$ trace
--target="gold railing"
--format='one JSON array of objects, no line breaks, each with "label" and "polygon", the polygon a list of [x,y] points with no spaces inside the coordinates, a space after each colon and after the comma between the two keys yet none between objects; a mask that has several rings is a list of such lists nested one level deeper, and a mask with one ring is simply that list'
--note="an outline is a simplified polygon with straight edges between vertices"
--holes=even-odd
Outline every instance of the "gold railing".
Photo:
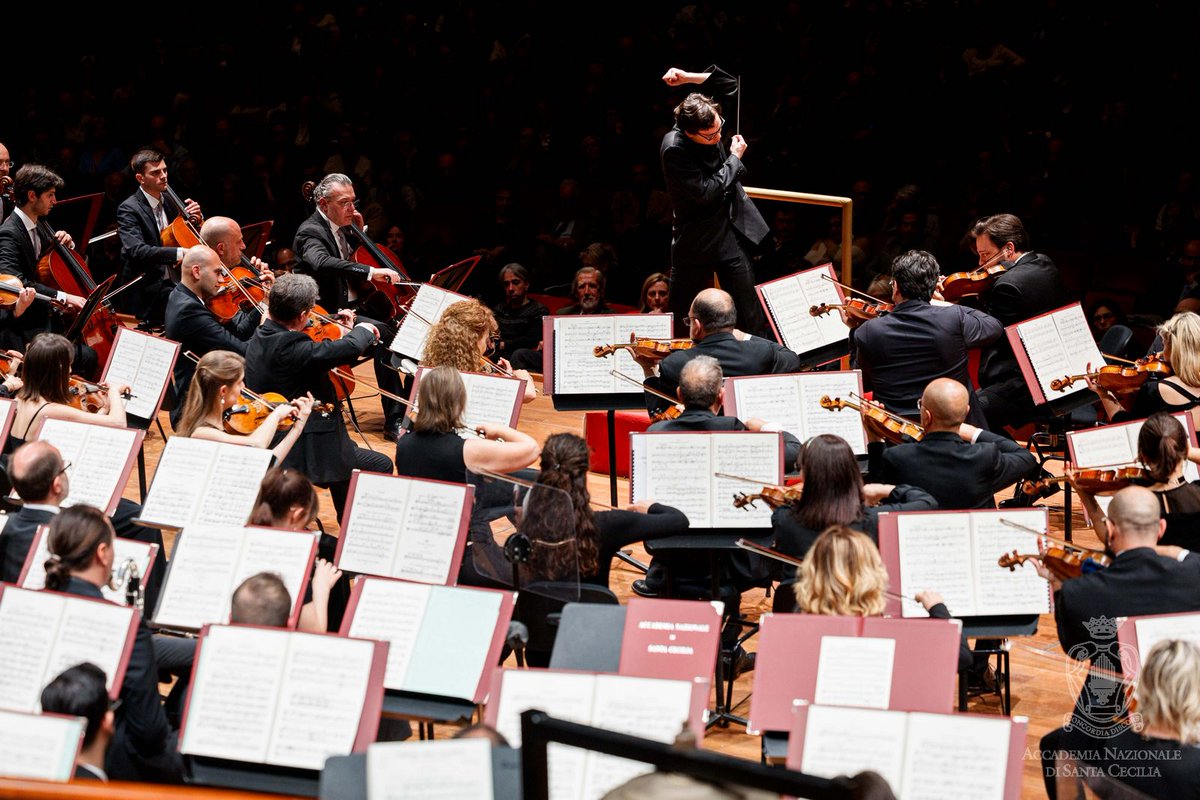
[{"label": "gold railing", "polygon": [[842,220],[841,265],[841,282],[852,286],[852,200],[848,197],[834,196],[751,187],[744,187],[748,195],[752,198],[841,208]]},{"label": "gold railing", "polygon": [[56,783],[17,779],[0,779],[0,798],[19,800],[287,800],[287,796],[202,787],[174,786],[143,783],[80,781],[69,783]]}]

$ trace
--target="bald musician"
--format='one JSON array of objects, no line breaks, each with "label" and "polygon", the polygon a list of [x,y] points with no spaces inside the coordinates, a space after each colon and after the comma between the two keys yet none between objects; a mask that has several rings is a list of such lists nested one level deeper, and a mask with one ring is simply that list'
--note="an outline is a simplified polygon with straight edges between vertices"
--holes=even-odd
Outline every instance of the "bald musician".
[{"label": "bald musician", "polygon": [[966,422],[970,407],[968,390],[963,384],[951,378],[937,378],[926,387],[918,403],[920,422],[926,432],[921,441],[890,447],[882,454],[883,474],[882,482],[919,486],[937,499],[939,509],[974,509],[995,508],[994,494],[1001,489],[1038,472],[1039,466],[1034,455],[1011,439],[982,429]]}]

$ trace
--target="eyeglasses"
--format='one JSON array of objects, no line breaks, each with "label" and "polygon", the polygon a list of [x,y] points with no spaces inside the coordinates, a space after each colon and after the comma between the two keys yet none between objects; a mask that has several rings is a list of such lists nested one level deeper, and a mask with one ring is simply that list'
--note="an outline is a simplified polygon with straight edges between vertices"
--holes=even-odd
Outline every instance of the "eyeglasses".
[{"label": "eyeglasses", "polygon": [[713,133],[708,134],[700,132],[695,132],[694,135],[707,142],[715,142],[720,138],[725,122],[725,120],[721,117],[718,129]]},{"label": "eyeglasses", "polygon": [[61,469],[55,474],[62,474],[68,471],[72,467],[72,462],[68,461],[65,461]]}]

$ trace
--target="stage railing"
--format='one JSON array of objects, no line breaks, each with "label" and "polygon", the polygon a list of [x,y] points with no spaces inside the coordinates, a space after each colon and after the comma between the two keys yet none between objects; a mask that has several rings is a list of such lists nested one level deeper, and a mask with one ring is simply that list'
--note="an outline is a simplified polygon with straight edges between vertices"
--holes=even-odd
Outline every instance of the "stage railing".
[{"label": "stage railing", "polygon": [[852,199],[848,197],[826,195],[752,187],[743,187],[751,198],[840,208],[842,216],[841,265],[841,282],[852,286],[852,243],[853,239],[852,226]]}]

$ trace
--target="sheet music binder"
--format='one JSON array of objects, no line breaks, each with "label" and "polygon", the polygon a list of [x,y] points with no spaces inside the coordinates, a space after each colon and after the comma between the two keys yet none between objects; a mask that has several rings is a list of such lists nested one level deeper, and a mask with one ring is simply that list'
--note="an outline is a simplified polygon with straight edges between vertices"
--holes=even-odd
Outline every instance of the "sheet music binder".
[{"label": "sheet music binder", "polygon": [[[502,375],[477,372],[460,372],[467,391],[467,410],[471,409],[471,394],[473,385],[492,383],[500,385],[504,383],[515,384],[514,401],[507,417],[503,419],[487,419],[481,421],[502,423],[514,428],[517,427],[524,398],[526,381],[524,379]],[[414,375],[410,396],[410,400],[415,403],[418,397],[419,385],[422,378],[431,369],[420,365]],[[470,428],[471,420],[465,417],[463,421],[466,426]],[[464,438],[473,435],[465,432]]]},{"label": "sheet music binder", "polygon": [[[856,456],[867,454],[867,444],[865,430],[859,414],[851,410],[828,410],[819,407],[822,395],[838,396],[848,400],[850,391],[863,396],[862,375],[860,370],[841,371],[820,371],[773,375],[741,376],[728,377],[724,380],[723,403],[726,414],[744,420],[753,417],[760,417],[771,423],[777,424],[803,442],[816,435],[830,433],[845,439]],[[739,392],[745,392],[749,387],[763,383],[794,382],[798,399],[792,416],[783,419],[764,414],[750,402],[737,403]],[[853,419],[854,432],[849,434],[846,430],[848,418]]]},{"label": "sheet music binder", "polygon": [[6,444],[8,435],[10,431],[15,411],[15,401],[7,398],[0,398],[0,449]]},{"label": "sheet music binder", "polygon": [[[594,410],[599,411],[637,409],[646,409],[645,394],[632,385],[613,377],[614,385],[619,385],[620,389],[610,392],[561,392],[558,385],[558,370],[563,360],[586,359],[592,362],[603,362],[605,373],[614,368],[630,374],[627,370],[622,370],[616,354],[601,358],[596,357],[590,350],[571,353],[568,359],[559,354],[555,325],[571,325],[573,320],[585,320],[591,322],[608,319],[621,321],[632,328],[639,337],[668,338],[672,336],[673,314],[615,314],[570,316],[552,315],[543,317],[543,393],[551,397],[555,410]],[[619,341],[593,341],[590,346],[623,343]],[[640,373],[639,367],[630,376],[636,379]]]},{"label": "sheet music binder", "polygon": [[[98,464],[85,464],[80,457],[86,450],[86,440],[94,429],[96,436],[119,436],[109,431],[122,431],[129,436],[128,449],[124,462],[119,465],[120,471],[115,480],[109,497],[102,502],[93,502],[109,517],[116,512],[145,437],[145,430],[112,428],[89,423],[42,417],[36,427],[28,436],[28,441],[43,440],[47,427],[53,431],[74,432],[84,440],[84,449],[78,454],[61,452],[64,462],[72,462],[70,475],[82,466],[98,467]],[[77,492],[74,497],[67,497],[62,504],[64,508],[88,500]],[[57,437],[51,436],[45,440],[54,444]],[[106,462],[104,466],[113,466]]]},{"label": "sheet music binder", "polygon": [[[814,364],[825,363],[849,354],[849,328],[842,322],[836,308],[823,318],[811,317],[810,308],[821,303],[843,304],[847,301],[841,287],[818,277],[823,274],[835,280],[839,277],[833,270],[832,261],[821,265],[757,285],[755,291],[777,341],[799,355],[807,357]],[[804,330],[819,343],[812,347],[805,347],[800,334]],[[800,298],[773,298],[781,289],[789,289]],[[815,276],[820,284],[811,282]]]},{"label": "sheet music binder", "polygon": [[[326,761],[325,769],[321,772],[319,794],[320,800],[367,800],[366,754],[354,754],[347,756],[332,757]],[[521,753],[519,749],[503,746],[494,746],[492,750],[493,790],[493,800],[523,800]]]},{"label": "sheet music binder", "polygon": [[[1005,332],[1035,405],[1048,405],[1055,414],[1061,415],[1094,401],[1094,396],[1088,388],[1086,382],[1078,381],[1068,388],[1051,397],[1047,395],[1041,384],[1064,376],[1056,373],[1050,374],[1045,367],[1036,366],[1025,344],[1024,333],[1032,323],[1047,319],[1053,320],[1056,328],[1061,324],[1077,328],[1081,324],[1084,330],[1089,330],[1080,303],[1073,303],[1007,327]],[[1094,341],[1090,339],[1091,348],[1078,365],[1078,374],[1084,373],[1084,362],[1091,362],[1093,370],[1106,363]],[[1069,357],[1075,354],[1065,353]]]},{"label": "sheet music binder", "polygon": [[962,625],[958,620],[887,618],[765,613],[760,620],[759,643],[747,729],[749,735],[790,730],[794,701],[813,701],[819,676],[820,650],[824,637],[887,638],[896,642],[893,664],[889,708],[894,710],[944,712],[952,711],[955,695],[955,680]]},{"label": "sheet music binder", "polygon": [[[158,387],[154,389],[155,398],[152,412],[147,415],[134,414],[127,408],[127,413],[139,419],[150,420],[156,418],[166,394],[167,389],[171,381],[175,364],[178,358],[181,346],[178,342],[162,337],[156,337],[128,328],[120,328],[117,332],[114,346],[110,352],[109,357],[102,370],[101,383],[109,383],[109,373],[116,355],[121,348],[123,343],[127,343],[135,337],[142,337],[158,342],[173,345],[173,353]],[[134,386],[132,392],[139,397],[133,399],[140,400],[144,387]]]},{"label": "sheet music binder", "polygon": [[1156,643],[1165,639],[1182,639],[1200,644],[1200,612],[1132,616],[1113,621],[1117,624],[1117,638],[1123,676],[1130,680],[1136,679],[1144,659]]}]

